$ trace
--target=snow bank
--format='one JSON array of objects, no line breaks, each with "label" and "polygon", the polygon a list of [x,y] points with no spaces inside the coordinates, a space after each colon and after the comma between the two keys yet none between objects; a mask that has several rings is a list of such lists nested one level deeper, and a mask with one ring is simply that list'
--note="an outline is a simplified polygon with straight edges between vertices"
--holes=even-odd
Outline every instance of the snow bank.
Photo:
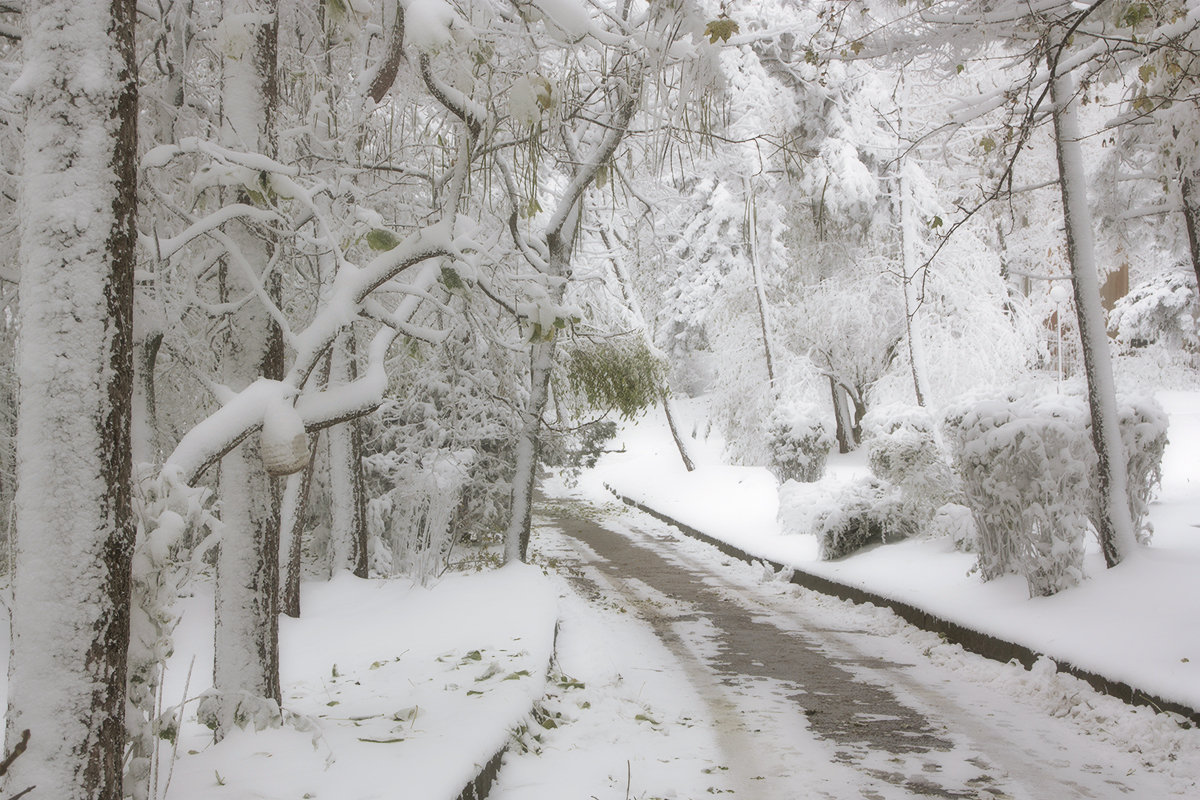
[{"label": "snow bank", "polygon": [[[282,620],[280,638],[284,708],[312,723],[257,732],[238,730],[217,746],[197,723],[190,704],[167,797],[171,800],[201,800],[223,792],[230,797],[366,799],[404,797],[453,800],[488,760],[508,742],[511,730],[524,721],[533,703],[543,696],[557,613],[557,597],[539,570],[518,565],[487,573],[449,576],[428,590],[405,580],[359,580],[345,573],[329,583],[305,583],[303,618]],[[211,670],[211,596],[190,599],[164,690],[165,703],[179,703],[193,655],[195,660],[187,695],[194,696],[207,687]],[[168,744],[159,785],[170,769]]]}]

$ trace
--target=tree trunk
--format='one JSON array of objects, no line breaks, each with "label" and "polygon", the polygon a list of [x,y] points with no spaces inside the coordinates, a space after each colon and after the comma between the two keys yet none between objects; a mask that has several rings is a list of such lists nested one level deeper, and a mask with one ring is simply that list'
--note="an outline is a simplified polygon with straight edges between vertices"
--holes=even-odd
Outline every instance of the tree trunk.
[{"label": "tree trunk", "polygon": [[[360,578],[368,577],[368,541],[366,521],[366,504],[362,457],[362,434],[358,418],[329,429],[331,516],[330,575],[341,569],[349,568]],[[330,385],[346,385],[357,378],[356,349],[353,330],[349,329],[340,336],[334,349],[330,377]]]},{"label": "tree trunk", "polygon": [[[227,528],[218,553],[215,633],[214,692],[205,712],[219,741],[224,736],[249,697],[279,703],[278,643],[279,551],[279,492],[259,457],[257,439],[243,443],[221,461],[222,520]],[[229,0],[226,5],[226,19],[241,19],[248,28],[244,52],[228,53],[222,64],[223,144],[234,149],[274,155],[275,145],[277,8],[274,0]],[[283,378],[282,334],[260,299],[252,296],[272,257],[272,245],[247,226],[237,223],[229,225],[229,237],[244,257],[245,266],[230,252],[223,270],[227,298],[253,297],[233,313],[220,358],[225,383],[237,391],[261,377]],[[279,294],[278,273],[266,282],[267,296],[277,301]]]},{"label": "tree trunk", "polygon": [[21,273],[20,336],[17,358],[20,399],[16,446],[18,479],[7,727],[9,750],[30,730],[28,749],[8,770],[6,797],[36,785],[34,796],[62,800],[121,799],[131,563],[134,533],[131,504],[132,313],[135,233],[137,81],[134,42],[135,3],[130,0],[44,0],[25,9],[24,63],[39,65],[21,80],[26,119],[19,224]]},{"label": "tree trunk", "polygon": [[1098,534],[1107,565],[1113,567],[1133,552],[1136,542],[1126,490],[1127,470],[1119,428],[1111,360],[1094,254],[1092,223],[1086,197],[1086,184],[1077,123],[1071,102],[1074,92],[1073,78],[1069,74],[1057,76],[1051,83],[1055,137],[1068,252],[1088,390],[1092,438],[1098,461],[1096,490],[1100,501]]},{"label": "tree trunk", "polygon": [[314,433],[309,438],[309,450],[313,455],[303,470],[288,477],[281,502],[280,525],[280,594],[279,604],[280,613],[297,619],[301,612],[301,577],[305,512],[315,470],[319,433]]},{"label": "tree trunk", "polygon": [[[620,261],[616,257],[610,256],[610,262],[613,267],[623,299],[633,315],[647,349],[658,353],[644,315],[635,293],[633,283]],[[668,386],[664,385],[659,394],[672,437],[686,470],[690,472],[695,470],[695,464],[688,451],[684,439],[679,434],[671,404]],[[602,240],[611,253],[612,246],[606,229],[601,228],[600,233]]]},{"label": "tree trunk", "polygon": [[747,210],[744,222],[743,240],[751,267],[763,345],[765,364],[772,397],[775,390],[774,349],[768,309],[760,266],[757,255],[757,242],[756,211],[751,187],[748,180],[744,183],[747,194]]},{"label": "tree trunk", "polygon": [[921,271],[916,263],[916,227],[913,215],[911,192],[903,160],[900,165],[898,196],[902,252],[903,287],[907,346],[916,402],[918,406],[925,407],[927,395],[923,373],[924,362],[917,316],[920,298],[913,285]]},{"label": "tree trunk", "polygon": [[841,389],[832,376],[828,377],[835,418],[836,434],[839,449],[839,453],[844,454],[849,453],[853,449],[851,439],[850,426],[848,422],[848,413],[845,406],[845,400]]},{"label": "tree trunk", "polygon": [[674,415],[671,408],[671,402],[668,394],[665,390],[660,393],[660,397],[671,435],[679,453],[686,470],[690,472],[695,470],[695,464],[687,450],[684,442],[677,429]]},{"label": "tree trunk", "polygon": [[[536,339],[530,345],[530,394],[521,414],[521,427],[517,443],[510,523],[505,536],[505,562],[526,561],[530,536],[533,494],[540,454],[542,418],[548,399],[549,379],[553,368],[557,341],[554,328],[548,331],[541,331],[542,339]],[[553,304],[560,305],[565,295],[566,281],[558,277],[567,274],[571,237],[550,237],[548,267],[553,282],[548,293]]]},{"label": "tree trunk", "polygon": [[513,483],[511,518],[505,539],[505,562],[526,561],[531,527],[532,499],[540,453],[542,417],[547,402],[549,379],[553,365],[556,341],[552,338],[548,341],[532,343],[530,359],[530,395],[521,414],[522,424],[517,444],[516,465]]},{"label": "tree trunk", "polygon": [[1197,279],[1198,292],[1200,289],[1200,173],[1188,172],[1183,177],[1181,183],[1181,196],[1188,240],[1190,257]]}]

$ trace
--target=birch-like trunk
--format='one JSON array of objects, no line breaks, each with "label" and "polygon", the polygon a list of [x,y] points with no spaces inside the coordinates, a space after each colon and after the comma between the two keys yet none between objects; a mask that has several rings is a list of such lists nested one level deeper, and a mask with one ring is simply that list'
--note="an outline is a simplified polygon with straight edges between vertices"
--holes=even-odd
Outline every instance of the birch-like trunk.
[{"label": "birch-like trunk", "polygon": [[1087,382],[1093,444],[1098,458],[1096,491],[1100,500],[1099,528],[1098,535],[1107,566],[1112,567],[1134,552],[1136,542],[1126,490],[1127,468],[1120,434],[1111,359],[1094,253],[1093,234],[1077,120],[1071,101],[1074,94],[1074,80],[1068,74],[1055,77],[1051,84],[1056,152],[1058,160],[1068,254]]},{"label": "birch-like trunk", "polygon": [[11,797],[36,784],[32,797],[60,800],[121,799],[132,547],[130,422],[132,387],[132,309],[135,235],[137,78],[133,35],[136,4],[130,0],[44,0],[24,7],[23,61],[33,66],[14,88],[25,104],[24,160],[19,211],[21,290],[17,375],[21,389],[16,446],[18,479],[6,750],[11,750],[28,729],[28,750],[10,766],[3,794]]},{"label": "birch-like trunk", "polygon": [[[275,481],[264,471],[256,438],[250,438],[221,461],[222,520],[226,529],[218,554],[215,626],[214,691],[208,708],[218,741],[229,731],[238,709],[249,697],[280,702],[278,666],[279,498]],[[226,20],[238,20],[247,27],[244,53],[227,53],[223,63],[222,111],[223,115],[222,143],[232,149],[274,155],[274,119],[278,96],[276,77],[277,8],[273,0],[229,0],[226,4]],[[265,277],[273,252],[271,243],[244,224],[234,222],[226,231],[245,262],[229,253],[223,269],[226,298],[237,301],[249,298],[232,316],[220,359],[224,383],[237,391],[261,377],[283,378],[282,334],[257,294],[256,284],[262,284],[268,296],[278,298],[278,277]]]},{"label": "birch-like trunk", "polygon": [[922,270],[916,263],[916,225],[912,205],[911,188],[902,161],[899,175],[898,198],[902,252],[903,284],[907,347],[916,402],[921,407],[925,407],[927,394],[923,372],[924,356],[917,315],[920,303],[919,294],[914,286]]}]

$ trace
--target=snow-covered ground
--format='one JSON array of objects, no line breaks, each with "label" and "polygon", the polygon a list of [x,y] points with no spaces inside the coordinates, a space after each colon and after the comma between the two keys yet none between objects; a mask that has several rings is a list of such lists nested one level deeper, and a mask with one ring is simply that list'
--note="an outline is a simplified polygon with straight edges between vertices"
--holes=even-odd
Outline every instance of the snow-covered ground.
[{"label": "snow-covered ground", "polygon": [[[557,601],[540,571],[520,565],[486,573],[450,575],[427,590],[406,580],[359,580],[346,573],[329,582],[305,583],[301,620],[283,619],[280,632],[281,678],[286,711],[309,718],[280,729],[236,732],[218,745],[211,744],[211,733],[195,723],[191,705],[170,781],[169,800],[212,798],[221,790],[236,798],[363,800],[370,798],[454,798],[497,751],[543,695],[557,613]],[[211,682],[211,594],[188,603],[163,695],[168,703],[202,692]],[[193,671],[187,692],[183,687],[189,665]]]},{"label": "snow-covered ground", "polygon": [[[302,619],[281,619],[280,642],[282,692],[288,723],[281,728],[236,731],[215,746],[210,731],[196,722],[196,697],[212,684],[212,585],[200,582],[194,595],[179,602],[182,615],[162,692],[163,707],[183,704],[183,724],[177,751],[165,740],[161,744],[159,776],[150,797],[174,800],[207,800],[213,797],[348,800],[403,797],[424,800],[452,800],[525,722],[532,705],[544,695],[559,601],[541,570],[519,565],[482,573],[449,575],[428,589],[403,579],[363,581],[344,573],[329,582],[305,583]],[[8,625],[4,625],[0,649],[8,655]]]},{"label": "snow-covered ground", "polygon": [[[756,556],[790,565],[920,607],[938,616],[1019,644],[1158,696],[1200,709],[1200,588],[1196,581],[1200,568],[1200,392],[1170,391],[1156,395],[1170,415],[1170,441],[1163,464],[1164,480],[1151,514],[1155,530],[1153,544],[1113,570],[1106,570],[1097,547],[1090,545],[1086,562],[1087,580],[1079,587],[1048,598],[1030,599],[1023,579],[1013,575],[984,584],[971,570],[975,557],[956,551],[949,540],[921,538],[880,546],[838,562],[818,562],[815,535],[783,535],[777,522],[778,498],[775,478],[764,468],[723,464],[723,444],[707,423],[701,400],[681,404],[681,430],[687,433],[698,468],[690,474],[683,467],[661,412],[653,412],[623,430],[613,448],[624,451],[606,455],[595,470],[582,476],[579,489],[597,500],[606,496],[605,483],[625,495]],[[866,471],[864,452],[830,459],[829,481],[844,481]]]}]

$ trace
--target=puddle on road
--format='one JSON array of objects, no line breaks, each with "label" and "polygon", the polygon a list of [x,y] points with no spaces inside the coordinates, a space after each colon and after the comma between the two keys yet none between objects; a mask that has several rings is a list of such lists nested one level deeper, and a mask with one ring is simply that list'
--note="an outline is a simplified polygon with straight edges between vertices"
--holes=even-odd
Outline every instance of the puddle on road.
[{"label": "puddle on road", "polygon": [[[794,631],[785,631],[763,620],[763,616],[724,598],[719,590],[706,584],[702,575],[588,521],[556,516],[548,520],[558,529],[588,546],[602,558],[589,565],[624,583],[633,578],[674,601],[691,607],[687,615],[664,613],[656,628],[667,628],[698,619],[704,619],[712,649],[704,658],[725,684],[745,690],[767,678],[783,689],[784,696],[799,706],[813,734],[835,746],[837,760],[854,766],[866,776],[901,787],[911,795],[950,798],[1005,798],[986,771],[974,779],[975,788],[964,793],[941,786],[930,777],[942,768],[921,755],[946,752],[955,748],[924,715],[902,703],[887,688],[862,681],[851,669],[891,666],[879,660],[837,658],[824,651],[816,640]],[[660,634],[675,637],[672,630],[660,630]],[[891,762],[886,770],[874,767]]]}]

